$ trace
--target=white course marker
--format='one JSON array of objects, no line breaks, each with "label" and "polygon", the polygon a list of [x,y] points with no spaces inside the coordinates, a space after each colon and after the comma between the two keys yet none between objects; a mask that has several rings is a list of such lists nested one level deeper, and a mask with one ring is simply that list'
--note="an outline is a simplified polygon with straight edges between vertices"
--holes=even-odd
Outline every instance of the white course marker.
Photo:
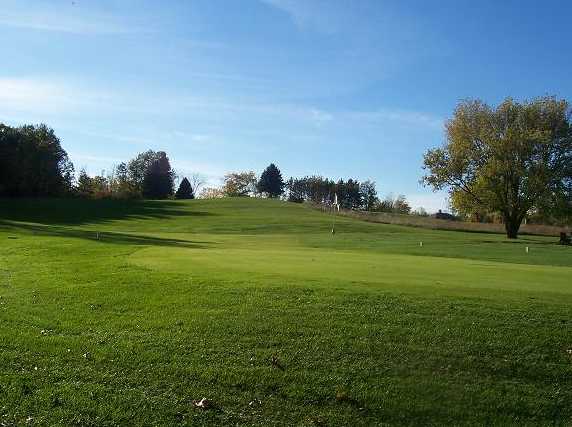
[{"label": "white course marker", "polygon": [[423,246],[423,242],[421,241],[419,244],[420,248],[421,247]]},{"label": "white course marker", "polygon": [[525,247],[525,251],[528,255],[529,251],[529,247],[527,247],[529,246]]}]

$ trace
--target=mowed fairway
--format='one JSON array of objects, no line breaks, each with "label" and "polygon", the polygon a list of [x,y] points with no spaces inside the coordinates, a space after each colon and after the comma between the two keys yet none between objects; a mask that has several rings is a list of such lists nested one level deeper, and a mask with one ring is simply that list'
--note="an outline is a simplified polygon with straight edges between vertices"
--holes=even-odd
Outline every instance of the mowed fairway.
[{"label": "mowed fairway", "polygon": [[[500,235],[429,230],[362,222],[338,217],[335,236],[330,233],[332,217],[301,205],[259,199],[223,199],[215,200],[138,202],[78,200],[0,201],[0,425],[318,425],[572,425],[572,249],[556,245],[557,238],[523,236],[515,243]],[[214,403],[210,409],[198,408],[192,403],[205,397]]]}]

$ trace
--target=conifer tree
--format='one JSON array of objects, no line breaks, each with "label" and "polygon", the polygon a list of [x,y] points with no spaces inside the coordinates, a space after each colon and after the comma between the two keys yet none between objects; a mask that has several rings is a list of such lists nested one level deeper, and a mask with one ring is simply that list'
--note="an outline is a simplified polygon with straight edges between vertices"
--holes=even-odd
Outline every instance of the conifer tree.
[{"label": "conifer tree", "polygon": [[178,199],[194,199],[195,197],[192,186],[191,185],[188,179],[185,176],[181,182],[175,196]]},{"label": "conifer tree", "polygon": [[265,193],[271,198],[275,198],[279,196],[284,193],[284,188],[285,184],[280,171],[272,162],[263,172],[257,185],[257,188],[260,193]]}]

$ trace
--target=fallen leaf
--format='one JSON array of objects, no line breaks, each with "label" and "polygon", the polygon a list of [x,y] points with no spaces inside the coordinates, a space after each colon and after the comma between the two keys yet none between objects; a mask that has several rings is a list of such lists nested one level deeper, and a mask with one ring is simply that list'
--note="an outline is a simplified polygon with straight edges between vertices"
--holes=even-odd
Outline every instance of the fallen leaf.
[{"label": "fallen leaf", "polygon": [[215,405],[213,401],[206,398],[203,398],[200,400],[193,401],[194,406],[205,410],[210,409],[215,407]]}]

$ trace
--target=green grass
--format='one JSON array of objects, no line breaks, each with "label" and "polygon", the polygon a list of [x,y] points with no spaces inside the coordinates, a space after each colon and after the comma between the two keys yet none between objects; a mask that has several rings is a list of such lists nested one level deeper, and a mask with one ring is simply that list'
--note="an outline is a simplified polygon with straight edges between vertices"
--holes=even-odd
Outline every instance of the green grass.
[{"label": "green grass", "polygon": [[[0,425],[331,425],[572,425],[572,307],[572,249],[556,245],[556,238],[526,236],[513,243],[501,235],[428,230],[338,218],[334,237],[330,233],[332,217],[302,206],[267,200],[227,200],[134,202],[69,200],[0,201]],[[197,409],[192,402],[205,397],[215,402],[214,409]],[[277,357],[282,370],[270,361]]]}]

